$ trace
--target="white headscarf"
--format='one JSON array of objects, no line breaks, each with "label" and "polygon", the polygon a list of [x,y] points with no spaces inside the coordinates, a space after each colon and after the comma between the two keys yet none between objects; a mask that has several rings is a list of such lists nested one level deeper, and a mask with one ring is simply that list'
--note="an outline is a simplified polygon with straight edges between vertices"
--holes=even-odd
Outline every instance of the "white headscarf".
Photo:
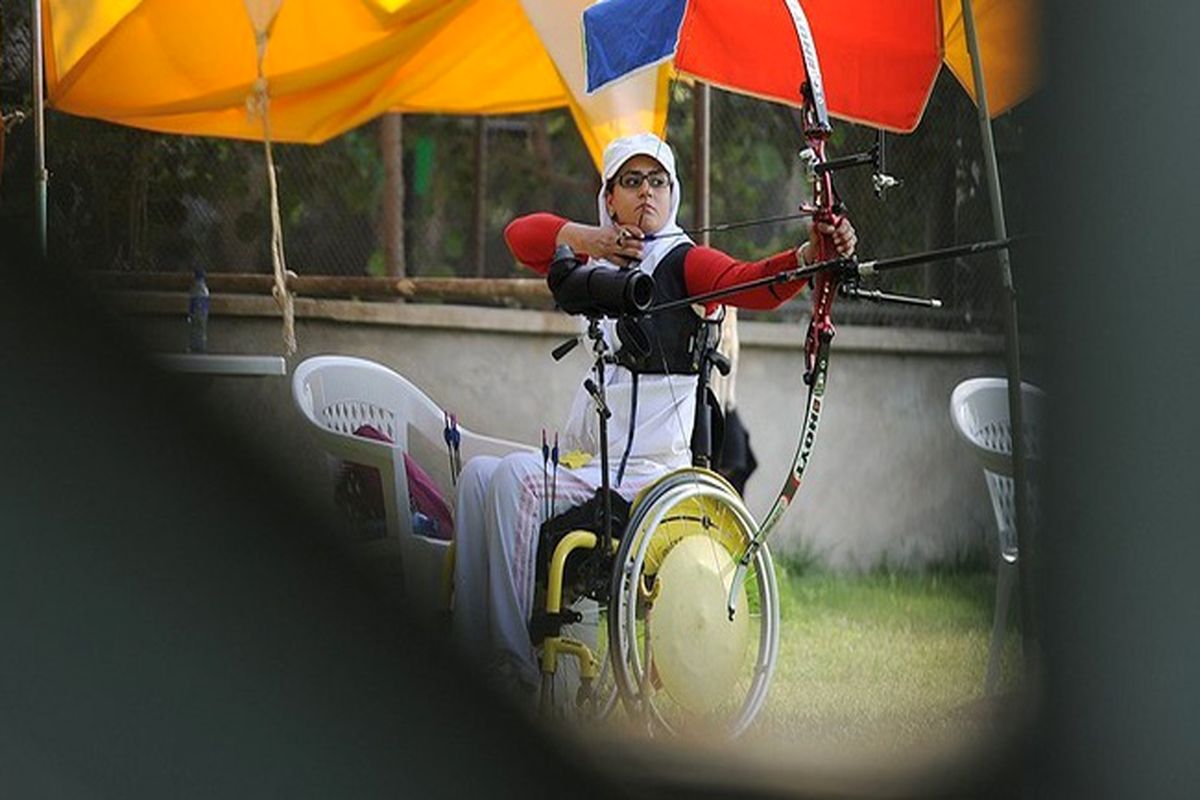
[{"label": "white headscarf", "polygon": [[[676,172],[674,155],[670,146],[656,135],[649,133],[642,133],[616,139],[605,148],[603,159],[603,179],[598,198],[598,216],[601,227],[614,224],[606,203],[606,187],[628,160],[638,155],[648,156],[656,160],[668,174],[671,182],[670,206],[664,226],[652,234],[657,237],[643,243],[643,256],[637,267],[642,271],[652,275],[660,260],[671,250],[685,242],[694,244],[678,225],[677,216],[681,200],[681,187]],[[598,263],[616,266],[603,259],[593,259]]]},{"label": "white headscarf", "polygon": [[[641,133],[616,139],[607,146],[603,155],[602,184],[597,198],[599,225],[604,226],[615,224],[606,204],[607,187],[625,163],[635,156],[644,155],[653,158],[663,167],[670,179],[670,204],[664,225],[651,235],[656,237],[642,243],[642,259],[630,266],[652,275],[663,257],[676,247],[684,243],[695,244],[677,224],[677,215],[681,201],[681,188],[676,171],[673,150],[667,143],[652,133]],[[615,351],[622,344],[616,332],[616,321],[606,319],[601,324],[609,343]],[[616,269],[621,267],[604,258],[591,258],[590,263]]]}]

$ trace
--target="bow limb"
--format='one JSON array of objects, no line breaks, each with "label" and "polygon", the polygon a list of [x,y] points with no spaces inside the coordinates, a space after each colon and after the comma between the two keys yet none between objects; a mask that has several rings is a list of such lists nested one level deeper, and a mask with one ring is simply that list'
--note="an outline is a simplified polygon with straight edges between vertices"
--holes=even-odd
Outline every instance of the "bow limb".
[{"label": "bow limb", "polygon": [[[834,331],[830,315],[840,277],[834,270],[815,274],[812,279],[812,312],[805,340],[805,381],[809,387],[805,415],[797,448],[789,473],[770,510],[739,560],[727,602],[727,611],[731,621],[736,613],[736,599],[754,555],[785,514],[798,490],[811,455],[822,410],[829,350]],[[813,225],[838,225],[842,217],[833,187],[831,171],[817,168],[827,161],[825,147],[831,132],[820,69],[811,30],[798,0],[784,0],[791,15],[804,61],[807,79],[802,89],[805,100],[803,114],[806,149],[802,155],[807,164],[812,188],[812,202],[801,210],[811,213]],[[838,257],[831,234],[818,232],[818,261],[828,261]]]}]

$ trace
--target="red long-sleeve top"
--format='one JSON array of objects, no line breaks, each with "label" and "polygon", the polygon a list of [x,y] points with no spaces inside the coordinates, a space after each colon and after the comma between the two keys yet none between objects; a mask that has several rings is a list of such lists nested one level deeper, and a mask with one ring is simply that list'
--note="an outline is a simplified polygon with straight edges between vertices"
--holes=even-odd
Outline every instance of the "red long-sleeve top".
[{"label": "red long-sleeve top", "polygon": [[[722,289],[797,267],[795,252],[790,250],[753,262],[739,261],[720,251],[709,247],[695,246],[687,254],[684,261],[684,281],[689,294],[694,295]],[[506,228],[504,234],[507,245],[517,261],[544,275],[548,272],[554,253],[558,233],[568,220],[550,213],[540,212],[514,219]],[[765,310],[774,309],[797,294],[804,285],[803,280],[791,283],[767,286],[741,292],[724,299],[725,304],[751,309]]]}]

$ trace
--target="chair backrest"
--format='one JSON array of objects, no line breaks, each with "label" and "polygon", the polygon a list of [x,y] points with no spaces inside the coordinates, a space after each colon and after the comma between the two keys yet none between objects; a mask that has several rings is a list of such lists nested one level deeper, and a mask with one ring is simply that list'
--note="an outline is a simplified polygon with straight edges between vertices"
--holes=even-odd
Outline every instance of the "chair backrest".
[{"label": "chair backrest", "polygon": [[[1001,556],[1011,562],[1017,559],[1015,512],[1015,486],[1012,476],[1012,433],[1008,402],[1008,380],[1001,378],[974,378],[963,381],[951,392],[950,413],[956,432],[969,446],[983,468],[999,532]],[[1023,441],[1027,458],[1035,466],[1042,458],[1041,426],[1045,415],[1046,395],[1039,387],[1022,382]],[[1030,519],[1038,518],[1036,481],[1029,481],[1026,495],[1029,499]]]},{"label": "chair backrest", "polygon": [[[387,532],[389,538],[413,535],[408,482],[403,460],[406,453],[433,479],[452,508],[454,504],[448,454],[444,437],[444,411],[411,382],[389,368],[369,360],[346,356],[317,356],[298,364],[292,377],[293,400],[322,448],[335,459],[378,469],[382,483]],[[502,455],[518,450],[530,449],[516,443],[472,433],[460,425],[462,463],[479,454]],[[391,441],[382,441],[355,435],[364,426],[370,426]]]},{"label": "chair backrest", "polygon": [[[951,392],[950,413],[957,432],[989,470],[1011,477],[1012,436],[1008,402],[1008,381],[1002,378],[973,378],[962,382]],[[1022,382],[1023,441],[1026,457],[1035,462],[1041,459],[1041,428],[1045,413],[1045,394],[1039,387]]]}]

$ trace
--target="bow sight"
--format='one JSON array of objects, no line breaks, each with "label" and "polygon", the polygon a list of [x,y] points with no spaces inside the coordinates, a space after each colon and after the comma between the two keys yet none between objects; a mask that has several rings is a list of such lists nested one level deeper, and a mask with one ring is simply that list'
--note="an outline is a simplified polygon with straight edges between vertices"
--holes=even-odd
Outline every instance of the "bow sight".
[{"label": "bow sight", "polygon": [[886,173],[886,150],[885,131],[878,130],[876,142],[866,151],[837,158],[821,161],[813,148],[809,147],[800,152],[799,156],[806,166],[810,179],[843,169],[864,166],[872,166],[872,184],[876,197],[882,199],[886,190],[903,185],[903,180]]}]

